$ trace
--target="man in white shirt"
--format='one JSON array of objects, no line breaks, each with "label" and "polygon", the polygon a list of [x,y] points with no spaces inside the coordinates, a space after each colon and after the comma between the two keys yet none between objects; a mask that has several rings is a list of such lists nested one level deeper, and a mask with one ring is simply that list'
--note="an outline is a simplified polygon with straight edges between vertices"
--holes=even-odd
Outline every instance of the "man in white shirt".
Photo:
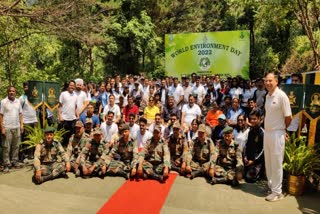
[{"label": "man in white shirt", "polygon": [[121,118],[121,114],[120,107],[116,104],[115,103],[115,98],[113,94],[112,94],[110,95],[109,96],[109,104],[105,106],[103,113],[104,117],[104,121],[106,120],[107,114],[110,111],[112,111],[114,114],[113,122],[116,123],[118,123],[119,122]]},{"label": "man in white shirt", "polygon": [[107,112],[107,120],[101,124],[100,128],[102,132],[104,140],[108,143],[110,143],[111,140],[113,135],[117,133],[118,133],[118,125],[113,122],[114,114],[112,111],[108,111],[110,112]]},{"label": "man in white shirt", "polygon": [[9,167],[11,166],[15,167],[19,167],[18,160],[19,147],[20,139],[20,135],[23,131],[24,128],[23,125],[22,108],[19,99],[16,99],[16,90],[14,86],[10,86],[7,91],[7,97],[1,100],[0,112],[0,116],[2,139],[3,158],[4,170],[5,174],[9,172]]},{"label": "man in white shirt", "polygon": [[86,108],[89,102],[89,100],[86,94],[82,89],[83,85],[83,80],[79,78],[75,80],[76,85],[74,93],[76,94],[77,98],[77,112],[79,116]]},{"label": "man in white shirt", "polygon": [[152,138],[152,133],[147,130],[146,131],[147,125],[147,120],[144,118],[140,118],[139,120],[139,124],[140,128],[138,132],[137,133],[136,139],[138,146],[139,149],[143,148],[147,141],[148,140]]},{"label": "man in white shirt", "polygon": [[200,107],[196,104],[195,103],[195,99],[194,95],[190,95],[189,98],[189,103],[184,105],[182,109],[182,113],[181,120],[184,131],[187,131],[189,128],[193,119],[198,119],[199,122],[201,118],[201,111]]},{"label": "man in white shirt", "polygon": [[278,81],[278,77],[272,73],[268,73],[265,78],[265,85],[268,92],[265,103],[265,121],[264,126],[265,130],[264,137],[264,152],[266,173],[268,181],[268,186],[271,190],[272,193],[267,196],[266,200],[271,202],[280,200],[284,198],[282,191],[283,168],[282,167],[284,155],[286,133],[285,129],[290,125],[292,119],[292,115],[289,100],[286,94],[281,90],[277,87]]},{"label": "man in white shirt", "polygon": [[74,92],[75,86],[75,82],[74,80],[70,80],[68,84],[68,87],[66,91],[64,91],[60,94],[59,101],[58,113],[58,117],[60,124],[61,128],[62,127],[69,132],[64,135],[62,144],[65,148],[68,144],[68,142],[71,135],[75,133],[75,126],[76,120],[79,116],[77,112],[77,96]]},{"label": "man in white shirt", "polygon": [[[21,105],[22,109],[22,113],[24,126],[27,125],[33,128],[36,126],[38,122],[37,117],[36,111],[28,100],[27,94],[28,90],[28,82],[24,82],[23,85],[24,94],[22,94],[19,98]],[[25,158],[33,159],[33,153],[34,149],[26,149],[26,147],[27,146],[21,145],[24,146],[22,151],[21,149],[21,160],[25,160],[23,159]],[[21,134],[21,137],[22,143],[25,139],[26,141],[26,134],[25,132]]]},{"label": "man in white shirt", "polygon": [[161,128],[161,137],[165,136],[164,135],[165,126],[162,123],[161,118],[161,114],[159,113],[158,112],[155,116],[155,122],[150,125],[148,131],[151,133],[153,133],[155,125],[156,126],[157,126]]},{"label": "man in white shirt", "polygon": [[130,137],[135,140],[137,136],[137,134],[140,128],[138,124],[135,123],[136,117],[137,116],[133,113],[130,113],[129,116],[129,123]]},{"label": "man in white shirt", "polygon": [[179,110],[180,108],[181,110],[181,107],[183,102],[184,96],[184,92],[183,88],[179,85],[179,82],[177,77],[174,77],[174,83],[169,92],[169,96],[173,96],[174,98],[175,103]]},{"label": "man in white shirt", "polygon": [[191,93],[194,95],[196,94],[197,96],[197,103],[200,107],[201,106],[204,98],[206,94],[206,90],[204,88],[200,83],[200,77],[198,76],[196,80],[196,82],[194,86],[193,85]]}]

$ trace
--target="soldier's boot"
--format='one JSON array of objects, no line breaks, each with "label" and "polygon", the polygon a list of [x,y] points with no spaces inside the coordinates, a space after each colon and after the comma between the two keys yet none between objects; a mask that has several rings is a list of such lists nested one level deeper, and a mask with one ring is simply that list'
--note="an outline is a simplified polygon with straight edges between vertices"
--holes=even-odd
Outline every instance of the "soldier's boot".
[{"label": "soldier's boot", "polygon": [[227,183],[227,179],[225,178],[217,178],[213,177],[211,181],[211,185],[220,184],[226,184]]},{"label": "soldier's boot", "polygon": [[231,186],[234,187],[235,187],[239,186],[239,182],[235,177],[231,182]]},{"label": "soldier's boot", "polygon": [[37,183],[40,184],[53,179],[54,177],[51,173],[50,175],[42,176],[41,177],[40,181]]},{"label": "soldier's boot", "polygon": [[161,183],[164,183],[164,179],[162,175],[159,175],[155,173],[154,173],[150,175],[150,178],[158,181]]},{"label": "soldier's boot", "polygon": [[124,170],[120,169],[119,171],[118,169],[117,175],[118,175],[126,179],[127,181],[129,178],[129,173],[125,172]]},{"label": "soldier's boot", "polygon": [[191,180],[197,177],[203,176],[205,173],[203,169],[201,167],[201,169],[196,171],[192,171],[190,177]]},{"label": "soldier's boot", "polygon": [[179,173],[180,175],[181,173],[181,168],[176,166],[173,166],[172,164],[171,169],[173,171],[175,171]]},{"label": "soldier's boot", "polygon": [[104,179],[105,176],[106,175],[101,172],[103,171],[99,171],[97,174],[98,177],[102,179]]},{"label": "soldier's boot", "polygon": [[76,169],[78,170],[75,170],[75,177],[80,177],[81,175],[80,169]]}]

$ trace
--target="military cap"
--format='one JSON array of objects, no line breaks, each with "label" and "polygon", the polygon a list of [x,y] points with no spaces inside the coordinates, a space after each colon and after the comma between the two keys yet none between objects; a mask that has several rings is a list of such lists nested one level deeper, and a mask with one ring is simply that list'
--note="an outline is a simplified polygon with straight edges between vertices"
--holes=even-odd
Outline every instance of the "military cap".
[{"label": "military cap", "polygon": [[226,116],[224,114],[220,114],[218,117],[218,121],[219,119],[222,120],[226,120]]},{"label": "military cap", "polygon": [[206,132],[206,128],[205,124],[200,124],[198,130],[198,132]]},{"label": "military cap", "polygon": [[55,128],[50,126],[49,126],[44,129],[44,133],[54,133],[55,132]]},{"label": "military cap", "polygon": [[127,130],[131,130],[130,129],[128,124],[123,124],[121,128],[121,131]]},{"label": "military cap", "polygon": [[181,128],[181,126],[179,122],[180,121],[175,121],[173,125],[173,128]]},{"label": "military cap", "polygon": [[99,128],[95,128],[93,131],[93,135],[99,135],[97,134],[101,135],[102,133],[101,129]]},{"label": "military cap", "polygon": [[229,134],[233,132],[233,128],[229,126],[227,126],[222,130],[223,134]]},{"label": "military cap", "polygon": [[89,123],[93,123],[92,118],[86,118],[85,124],[86,122],[86,124]]},{"label": "military cap", "polygon": [[78,120],[75,125],[75,127],[84,127],[83,123],[81,122],[83,121]]},{"label": "military cap", "polygon": [[155,125],[154,130],[155,131],[161,132],[161,126],[159,125]]}]

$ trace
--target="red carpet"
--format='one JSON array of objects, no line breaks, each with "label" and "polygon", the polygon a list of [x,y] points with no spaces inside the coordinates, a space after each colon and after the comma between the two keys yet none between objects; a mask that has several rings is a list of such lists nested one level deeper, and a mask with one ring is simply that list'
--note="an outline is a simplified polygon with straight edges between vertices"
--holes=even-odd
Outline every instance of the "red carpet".
[{"label": "red carpet", "polygon": [[151,214],[160,213],[160,211],[172,185],[177,175],[178,174],[169,174],[169,177],[164,184],[160,184],[158,181],[150,180],[131,181],[129,180],[124,183],[118,190],[104,205],[98,212],[98,214],[105,214],[109,213],[116,214],[123,214],[127,213],[133,214],[137,213],[142,214]]}]

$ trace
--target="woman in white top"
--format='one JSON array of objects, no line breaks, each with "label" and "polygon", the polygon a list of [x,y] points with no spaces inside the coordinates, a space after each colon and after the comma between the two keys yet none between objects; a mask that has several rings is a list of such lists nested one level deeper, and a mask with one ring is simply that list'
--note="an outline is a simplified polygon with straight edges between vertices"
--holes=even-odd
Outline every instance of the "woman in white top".
[{"label": "woman in white top", "polygon": [[232,97],[232,98],[236,98],[240,99],[242,94],[242,89],[243,88],[239,87],[239,83],[237,78],[233,78],[232,80],[232,84],[231,87],[230,92],[229,92]]},{"label": "woman in white top", "polygon": [[198,136],[198,130],[200,123],[197,119],[193,119],[191,123],[191,125],[190,130],[186,133],[187,141],[187,142],[191,142],[190,141]]},{"label": "woman in white top", "polygon": [[239,145],[240,150],[243,152],[248,139],[249,129],[246,123],[246,120],[244,115],[240,114],[237,118],[237,124],[233,131],[234,139]]},{"label": "woman in white top", "polygon": [[245,109],[248,108],[248,99],[253,97],[254,92],[255,91],[251,89],[251,83],[249,79],[245,84],[242,92],[241,107]]}]

